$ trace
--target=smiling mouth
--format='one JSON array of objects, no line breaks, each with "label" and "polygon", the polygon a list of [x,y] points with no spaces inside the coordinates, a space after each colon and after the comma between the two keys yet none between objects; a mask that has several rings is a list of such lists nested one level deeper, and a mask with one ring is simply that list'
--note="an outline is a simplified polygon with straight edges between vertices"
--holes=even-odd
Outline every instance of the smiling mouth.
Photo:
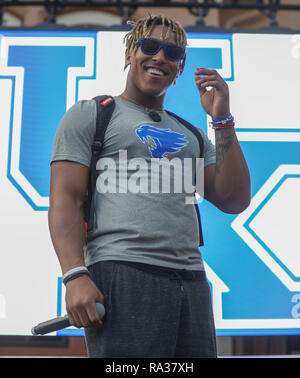
[{"label": "smiling mouth", "polygon": [[164,71],[160,69],[152,67],[147,66],[143,68],[145,69],[144,70],[150,75],[154,77],[163,77],[167,75],[168,74]]}]

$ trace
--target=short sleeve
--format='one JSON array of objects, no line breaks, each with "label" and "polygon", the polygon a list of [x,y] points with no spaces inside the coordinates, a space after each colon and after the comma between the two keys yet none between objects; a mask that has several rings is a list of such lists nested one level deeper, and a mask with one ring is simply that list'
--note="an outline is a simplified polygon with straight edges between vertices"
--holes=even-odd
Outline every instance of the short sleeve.
[{"label": "short sleeve", "polygon": [[68,160],[84,164],[88,167],[90,167],[91,155],[91,145],[92,145],[96,127],[96,104],[94,100],[80,100],[71,107],[70,107],[61,120],[58,126],[55,137],[52,156],[50,164],[55,161],[64,160]]},{"label": "short sleeve", "polygon": [[199,129],[201,133],[203,139],[204,145],[203,144],[204,150],[204,155],[203,153],[204,159],[204,167],[211,164],[215,164],[216,162],[216,149],[208,137],[203,131],[204,130]]}]

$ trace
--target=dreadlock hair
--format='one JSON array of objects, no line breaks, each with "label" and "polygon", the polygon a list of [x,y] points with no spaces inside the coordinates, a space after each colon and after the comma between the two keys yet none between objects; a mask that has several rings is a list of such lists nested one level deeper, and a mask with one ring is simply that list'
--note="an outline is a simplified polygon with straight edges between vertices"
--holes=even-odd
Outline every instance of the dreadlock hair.
[{"label": "dreadlock hair", "polygon": [[[181,25],[176,21],[163,15],[156,16],[149,14],[147,17],[139,19],[138,21],[132,21],[130,20],[126,23],[133,25],[132,30],[125,35],[123,41],[126,45],[125,55],[135,54],[139,46],[134,46],[135,41],[141,38],[146,38],[150,36],[155,25],[162,25],[161,39],[167,39],[171,32],[174,32],[176,44],[183,47],[187,47],[187,40],[185,31]],[[180,66],[179,75],[181,75],[183,71],[185,65],[186,55],[185,55]],[[128,64],[125,64],[124,70],[127,68]]]}]

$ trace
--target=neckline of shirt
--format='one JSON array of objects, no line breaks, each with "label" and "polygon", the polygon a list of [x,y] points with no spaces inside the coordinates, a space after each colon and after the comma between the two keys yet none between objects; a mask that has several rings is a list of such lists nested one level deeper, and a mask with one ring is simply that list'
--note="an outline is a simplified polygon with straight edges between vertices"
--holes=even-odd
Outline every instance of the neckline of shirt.
[{"label": "neckline of shirt", "polygon": [[163,115],[167,112],[163,109],[164,110],[160,110],[144,107],[143,105],[139,105],[129,101],[124,100],[126,99],[121,98],[118,96],[114,96],[114,99],[118,101],[120,100],[121,102],[127,106],[137,109],[141,110],[146,114],[147,114],[152,111],[154,111],[162,115],[163,113]]}]

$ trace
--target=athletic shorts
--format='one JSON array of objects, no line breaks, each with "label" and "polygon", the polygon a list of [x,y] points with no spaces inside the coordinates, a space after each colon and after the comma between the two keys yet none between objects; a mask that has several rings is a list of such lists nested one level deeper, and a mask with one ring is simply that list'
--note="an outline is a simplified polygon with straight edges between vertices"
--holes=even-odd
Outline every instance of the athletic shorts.
[{"label": "athletic shorts", "polygon": [[104,296],[105,314],[102,327],[91,327],[85,328],[85,337],[88,356],[94,358],[190,358],[217,357],[215,329],[212,308],[210,287],[206,277],[205,271],[192,271],[160,267],[146,264],[115,261],[105,261],[92,264],[89,269],[93,280]]}]

